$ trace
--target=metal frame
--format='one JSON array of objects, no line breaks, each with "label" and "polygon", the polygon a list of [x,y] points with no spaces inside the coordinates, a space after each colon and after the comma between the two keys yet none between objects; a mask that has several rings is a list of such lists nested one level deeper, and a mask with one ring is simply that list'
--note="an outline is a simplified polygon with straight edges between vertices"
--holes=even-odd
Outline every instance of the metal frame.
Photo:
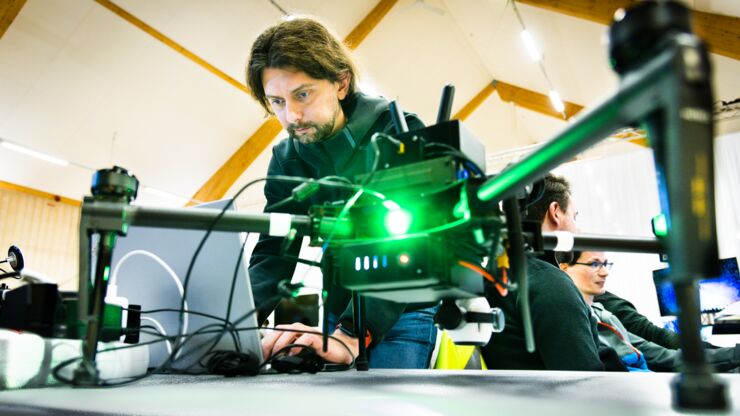
[{"label": "metal frame", "polygon": [[517,191],[557,166],[604,139],[612,132],[627,125],[643,124],[647,128],[655,157],[659,186],[665,191],[661,195],[661,206],[668,220],[669,238],[661,240],[672,268],[671,279],[682,307],[678,317],[685,368],[674,384],[674,397],[677,408],[723,408],[727,406],[722,383],[711,376],[712,371],[706,362],[700,336],[700,318],[696,280],[716,275],[718,252],[715,227],[714,202],[712,95],[708,54],[702,42],[692,34],[678,33],[670,36],[661,52],[647,63],[622,77],[619,90],[539,149],[486,182],[479,190],[478,195],[481,200],[503,201],[514,196]]}]

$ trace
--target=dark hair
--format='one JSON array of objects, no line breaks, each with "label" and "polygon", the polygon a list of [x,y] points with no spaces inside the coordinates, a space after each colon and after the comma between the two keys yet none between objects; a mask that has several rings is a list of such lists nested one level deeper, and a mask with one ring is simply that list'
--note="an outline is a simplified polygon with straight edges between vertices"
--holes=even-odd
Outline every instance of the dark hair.
[{"label": "dark hair", "polygon": [[555,252],[555,258],[558,264],[565,263],[569,265],[575,265],[578,260],[581,256],[583,252],[582,251],[574,250],[575,251],[563,252]]},{"label": "dark hair", "polygon": [[541,196],[538,200],[534,201],[528,206],[525,218],[529,220],[537,221],[541,223],[544,221],[545,215],[549,208],[551,202],[557,202],[563,211],[567,211],[569,201],[571,194],[570,187],[570,183],[563,177],[556,176],[549,172],[543,179],[544,183],[544,189]]},{"label": "dark hair", "polygon": [[257,38],[252,47],[246,70],[247,83],[254,97],[268,113],[273,113],[263,89],[263,71],[267,68],[293,69],[301,71],[313,78],[337,82],[349,76],[349,94],[356,92],[357,69],[345,45],[340,41],[322,24],[309,18],[297,18],[284,21],[267,29]]}]

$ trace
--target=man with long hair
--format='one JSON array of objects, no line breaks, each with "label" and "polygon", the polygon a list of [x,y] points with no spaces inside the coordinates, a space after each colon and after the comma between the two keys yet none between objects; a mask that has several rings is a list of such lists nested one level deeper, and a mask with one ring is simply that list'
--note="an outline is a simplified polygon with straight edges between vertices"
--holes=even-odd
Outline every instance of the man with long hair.
[{"label": "man with long hair", "polygon": [[[394,133],[394,127],[386,99],[366,96],[357,89],[357,69],[344,45],[323,25],[312,19],[295,17],[268,28],[254,42],[247,67],[247,80],[254,96],[267,113],[275,115],[290,136],[274,146],[267,176],[282,175],[316,179],[330,177],[345,181],[368,171],[367,160],[372,151],[369,145],[372,135],[377,132]],[[436,329],[433,324],[434,307],[429,305],[406,305],[366,297],[368,354],[370,367],[403,368],[427,368],[436,338]],[[310,334],[275,330],[263,339],[263,349],[266,358],[290,344],[311,345],[327,362],[350,363],[358,350],[358,339],[353,326],[349,292],[339,287],[323,288],[331,293],[326,306],[337,325],[333,335],[350,347],[350,352],[332,340],[327,353],[321,349],[321,336]],[[262,236],[253,253],[250,265],[250,275],[261,322],[273,310],[278,299],[278,282],[292,277],[299,248],[297,244],[284,250],[284,238]],[[299,202],[291,198],[296,183],[268,179],[264,191],[267,201],[266,212],[280,212],[305,215],[310,207],[348,199],[352,195],[344,188],[323,187],[310,197]],[[409,129],[422,128],[423,124],[415,115],[405,114]],[[296,323],[282,328],[303,331],[315,329]]]}]

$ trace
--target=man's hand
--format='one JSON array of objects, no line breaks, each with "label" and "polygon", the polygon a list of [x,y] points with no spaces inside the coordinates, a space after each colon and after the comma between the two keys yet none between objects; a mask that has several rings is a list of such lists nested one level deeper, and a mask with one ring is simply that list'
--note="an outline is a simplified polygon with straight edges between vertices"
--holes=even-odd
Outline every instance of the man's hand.
[{"label": "man's hand", "polygon": [[[350,352],[336,340],[329,338],[328,343],[328,352],[323,352],[323,344],[322,335],[318,328],[310,327],[300,323],[294,323],[289,325],[279,325],[275,329],[270,331],[262,340],[262,345],[263,353],[265,360],[289,344],[298,344],[310,346],[327,362],[345,364],[350,364],[357,355],[359,350],[357,338],[348,335],[338,330],[331,335],[340,340],[349,347]],[[289,353],[291,356],[297,354],[301,348],[292,348]],[[282,331],[279,329],[286,329],[312,332],[310,333]]]}]

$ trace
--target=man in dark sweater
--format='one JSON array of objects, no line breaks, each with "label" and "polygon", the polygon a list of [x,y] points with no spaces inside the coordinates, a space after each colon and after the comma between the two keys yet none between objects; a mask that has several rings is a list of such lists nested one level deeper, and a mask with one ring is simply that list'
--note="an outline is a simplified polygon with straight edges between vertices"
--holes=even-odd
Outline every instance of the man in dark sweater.
[{"label": "man in dark sweater", "polygon": [[632,303],[610,292],[606,291],[604,293],[596,296],[593,300],[603,305],[606,310],[617,316],[629,332],[639,336],[644,339],[670,349],[678,349],[681,347],[680,342],[680,337],[678,333],[655,325],[646,317],[638,312]]},{"label": "man in dark sweater", "polygon": [[[492,335],[490,342],[480,350],[489,369],[532,369],[602,371],[604,367],[599,355],[598,333],[595,320],[577,288],[568,276],[554,265],[538,258],[528,258],[527,269],[530,285],[530,307],[535,345],[535,353],[528,353],[525,345],[523,323],[519,306],[518,291],[501,298],[496,292],[488,295],[493,305],[502,308],[506,317],[505,331]],[[527,207],[527,219],[541,221],[543,231],[575,231],[576,208],[572,200],[568,181],[550,174],[545,179],[545,188],[541,198]]]},{"label": "man in dark sweater", "polygon": [[[648,340],[628,330],[616,315],[605,309],[603,305],[594,300],[605,293],[604,286],[608,280],[609,272],[612,263],[608,262],[604,253],[597,251],[575,251],[561,256],[562,262],[559,267],[567,273],[578,288],[584,299],[591,307],[599,320],[599,331],[601,345],[615,349],[623,362],[630,371],[663,371],[672,372],[679,371],[683,364],[680,350],[676,348],[668,348]],[[740,367],[740,343],[731,348],[722,348],[706,350],[706,359],[718,371],[732,371]]]},{"label": "man in dark sweater", "polygon": [[[315,179],[330,177],[346,182],[367,171],[368,160],[372,159],[371,138],[375,132],[393,133],[393,126],[387,100],[366,96],[357,90],[356,69],[346,49],[323,25],[311,19],[300,18],[279,23],[263,32],[254,43],[247,69],[248,84],[257,100],[267,112],[275,115],[290,136],[274,146],[267,176],[281,175]],[[370,367],[427,368],[436,338],[436,329],[433,324],[434,309],[366,298]],[[285,238],[262,236],[253,253],[249,269],[260,322],[273,310],[279,298],[278,283],[290,278],[294,272],[300,244],[285,245]],[[349,363],[358,352],[358,341],[353,328],[349,292],[337,287],[326,287],[330,295],[325,306],[340,324],[332,334],[349,346],[350,352],[332,340],[326,353],[321,350],[321,336],[274,330],[263,339],[263,351],[267,357],[289,344],[311,345],[328,362]],[[265,211],[305,215],[311,206],[348,200],[354,192],[346,187],[323,186],[312,196],[302,201],[294,201],[290,195],[298,183],[278,180],[268,180],[263,191],[268,202]],[[409,129],[422,128],[423,124],[415,115],[406,114]],[[300,330],[317,330],[297,323],[285,327]]]}]

